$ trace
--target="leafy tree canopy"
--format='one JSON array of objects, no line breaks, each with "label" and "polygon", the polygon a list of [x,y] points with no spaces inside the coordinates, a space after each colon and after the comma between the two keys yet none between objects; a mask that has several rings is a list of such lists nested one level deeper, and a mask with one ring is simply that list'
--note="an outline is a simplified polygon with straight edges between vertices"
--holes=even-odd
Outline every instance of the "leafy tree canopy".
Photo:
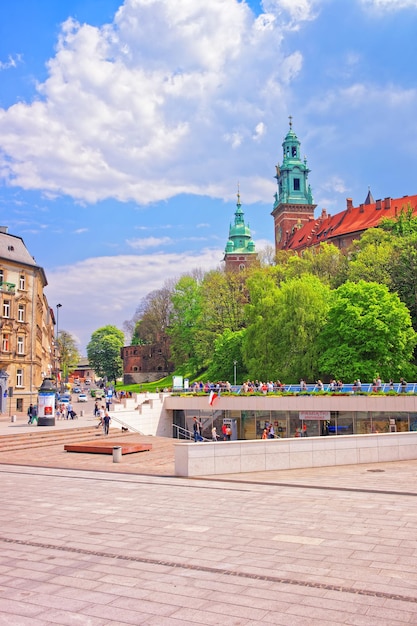
[{"label": "leafy tree canopy", "polygon": [[397,294],[391,293],[385,285],[361,281],[357,283],[347,282],[333,293],[333,301],[327,316],[327,321],[320,334],[318,345],[321,350],[321,355],[318,360],[321,370],[335,377],[351,382],[358,377],[364,380],[371,380],[379,375],[385,380],[412,375],[412,368],[410,362],[417,339],[411,324],[411,319],[408,309],[400,300]]},{"label": "leafy tree canopy", "polygon": [[70,333],[64,330],[60,330],[57,340],[60,358],[60,365],[65,380],[67,380],[69,373],[76,368],[80,360],[80,356],[75,339],[73,337]]},{"label": "leafy tree canopy", "polygon": [[116,327],[111,325],[108,325],[93,332],[91,339],[87,346],[87,355],[91,366],[98,375],[114,381],[115,384],[117,380],[123,373],[123,365],[121,357],[121,349],[124,344],[124,333]]}]

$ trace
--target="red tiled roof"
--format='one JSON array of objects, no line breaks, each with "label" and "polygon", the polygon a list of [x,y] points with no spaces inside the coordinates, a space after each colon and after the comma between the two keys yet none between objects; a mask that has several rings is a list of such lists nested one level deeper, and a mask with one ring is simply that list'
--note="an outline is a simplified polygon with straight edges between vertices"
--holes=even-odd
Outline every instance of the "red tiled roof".
[{"label": "red tiled roof", "polygon": [[325,214],[316,219],[310,220],[292,234],[285,247],[286,249],[299,250],[325,242],[330,242],[335,239],[357,234],[359,239],[360,234],[370,228],[377,227],[383,217],[394,218],[399,215],[402,209],[406,210],[410,205],[414,215],[417,215],[417,195],[393,199],[389,198],[377,201],[371,204],[364,204],[357,207],[349,207],[340,213],[329,216]]}]

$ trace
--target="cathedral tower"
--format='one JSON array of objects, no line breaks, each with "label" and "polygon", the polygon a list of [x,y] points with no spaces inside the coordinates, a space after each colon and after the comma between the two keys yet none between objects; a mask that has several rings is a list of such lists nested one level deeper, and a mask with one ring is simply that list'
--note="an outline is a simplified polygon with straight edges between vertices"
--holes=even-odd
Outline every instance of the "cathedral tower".
[{"label": "cathedral tower", "polygon": [[254,263],[257,259],[257,254],[255,250],[255,245],[252,239],[249,224],[247,226],[244,221],[244,215],[241,207],[239,191],[237,195],[238,200],[236,210],[234,224],[230,224],[228,241],[226,245],[224,258],[226,271],[238,270],[242,270]]},{"label": "cathedral tower", "polygon": [[276,251],[286,248],[286,244],[295,229],[311,219],[314,219],[314,210],[316,206],[313,201],[310,185],[307,182],[309,170],[307,166],[307,159],[301,160],[300,155],[300,143],[292,128],[292,118],[290,115],[290,128],[283,142],[283,158],[282,165],[276,165],[276,177],[279,191],[275,195],[275,200],[272,215],[274,219],[275,243]]}]

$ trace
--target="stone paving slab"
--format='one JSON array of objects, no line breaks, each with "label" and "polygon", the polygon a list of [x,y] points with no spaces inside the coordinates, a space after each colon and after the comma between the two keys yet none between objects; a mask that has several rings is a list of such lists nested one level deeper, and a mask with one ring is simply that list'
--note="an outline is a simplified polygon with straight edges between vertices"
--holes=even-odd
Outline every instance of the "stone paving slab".
[{"label": "stone paving slab", "polygon": [[342,623],[357,626],[394,626],[417,624],[417,504],[415,483],[417,462],[385,464],[384,472],[371,472],[374,466],[327,468],[325,475],[317,469],[253,477],[247,476],[206,480],[105,471],[0,464],[2,505],[0,512],[0,624],[61,624],[109,625],[140,624],[163,626],[202,624],[249,626],[272,624],[291,626],[337,626]]},{"label": "stone paving slab", "polygon": [[[153,443],[145,464],[142,455],[127,455],[120,464],[100,455],[65,453],[61,443],[47,448],[0,453],[1,506],[0,511],[0,626],[67,624],[101,626],[129,624],[172,626],[199,624],[246,626],[269,624],[288,626],[394,626],[417,624],[417,461],[232,475],[192,479],[174,478],[173,439],[139,438]],[[10,431],[10,424],[0,422],[0,430]],[[72,427],[64,423],[59,429]]]}]

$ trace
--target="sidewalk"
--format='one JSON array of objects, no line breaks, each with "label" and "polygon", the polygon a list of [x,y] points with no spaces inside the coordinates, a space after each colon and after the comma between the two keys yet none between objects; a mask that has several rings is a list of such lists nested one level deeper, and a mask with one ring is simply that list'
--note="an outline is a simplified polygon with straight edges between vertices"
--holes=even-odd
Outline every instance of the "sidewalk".
[{"label": "sidewalk", "polygon": [[[174,478],[149,455],[145,461],[144,453],[123,457],[121,463],[112,463],[111,457],[65,453],[53,446],[21,455],[22,465],[5,463],[3,452],[0,456],[2,506],[0,512],[0,625],[29,626],[61,625],[118,626],[125,624],[155,626],[190,626],[196,624],[227,626],[256,626],[263,624],[290,626],[397,626],[417,624],[417,540],[415,536],[417,513],[417,461],[228,476],[205,479]],[[151,438],[157,451],[164,442],[167,447],[157,454],[168,464],[174,441]],[[63,462],[64,456],[69,464],[66,469],[47,465],[51,460]],[[94,457],[101,466],[88,465],[86,456]],[[11,429],[0,420],[0,429]],[[129,456],[138,458],[136,466]]]}]

